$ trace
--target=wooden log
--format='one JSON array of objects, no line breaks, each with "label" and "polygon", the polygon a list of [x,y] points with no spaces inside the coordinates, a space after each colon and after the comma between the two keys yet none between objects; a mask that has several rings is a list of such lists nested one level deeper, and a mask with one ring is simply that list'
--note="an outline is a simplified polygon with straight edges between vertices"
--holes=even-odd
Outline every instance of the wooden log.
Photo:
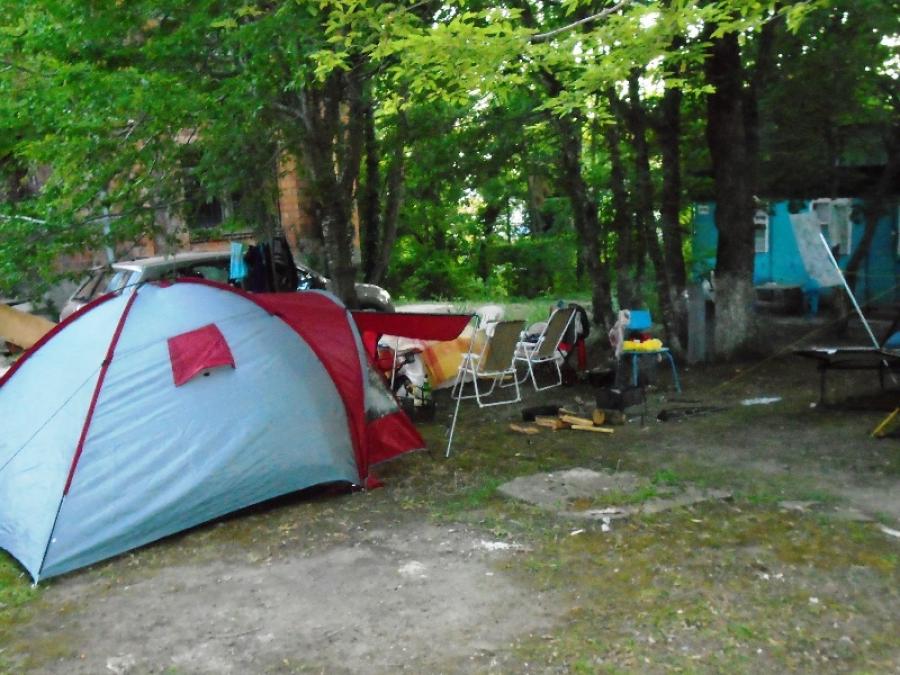
[{"label": "wooden log", "polygon": [[611,434],[615,432],[612,428],[589,425],[573,424],[571,428],[572,430],[583,431],[587,431],[603,433]]},{"label": "wooden log", "polygon": [[513,423],[509,424],[509,429],[515,432],[528,435],[532,435],[540,433],[540,431],[538,427],[534,425],[525,425]]},{"label": "wooden log", "polygon": [[900,413],[900,407],[897,407],[885,418],[878,424],[871,434],[873,437],[880,438],[884,438],[887,434],[888,430],[895,418],[897,418]]},{"label": "wooden log", "polygon": [[556,416],[560,411],[559,406],[553,405],[541,405],[524,408],[522,411],[522,419],[526,422],[533,422],[537,416]]},{"label": "wooden log", "polygon": [[603,413],[605,418],[604,423],[608,425],[623,425],[626,423],[627,419],[625,415],[622,411],[607,409],[598,409],[595,413],[599,411]]},{"label": "wooden log", "polygon": [[574,426],[574,425],[593,426],[594,423],[592,419],[571,415],[564,414],[559,416],[562,421]]},{"label": "wooden log", "polygon": [[571,424],[564,421],[557,417],[547,417],[539,416],[535,418],[535,424],[541,427],[552,429],[553,431],[570,428]]}]

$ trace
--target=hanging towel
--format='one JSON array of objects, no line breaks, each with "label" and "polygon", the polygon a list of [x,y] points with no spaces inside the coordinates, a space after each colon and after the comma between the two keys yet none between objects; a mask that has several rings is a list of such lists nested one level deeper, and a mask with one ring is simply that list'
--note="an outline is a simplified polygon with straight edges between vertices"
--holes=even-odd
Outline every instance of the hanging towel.
[{"label": "hanging towel", "polygon": [[242,243],[238,242],[231,242],[230,247],[230,266],[229,279],[236,281],[242,281],[247,275],[247,266],[244,260],[244,247]]}]

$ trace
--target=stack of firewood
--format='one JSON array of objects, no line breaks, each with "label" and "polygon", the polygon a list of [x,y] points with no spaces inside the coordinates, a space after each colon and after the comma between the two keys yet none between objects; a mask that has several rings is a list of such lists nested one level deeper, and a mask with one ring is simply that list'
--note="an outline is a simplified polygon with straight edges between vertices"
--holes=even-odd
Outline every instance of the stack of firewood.
[{"label": "stack of firewood", "polygon": [[509,426],[510,430],[529,435],[540,433],[542,429],[555,431],[564,430],[586,431],[611,434],[615,431],[608,425],[620,425],[626,422],[623,412],[613,410],[595,409],[590,418],[582,416],[572,411],[561,408],[556,415],[535,416],[533,423],[520,424],[512,422]]}]

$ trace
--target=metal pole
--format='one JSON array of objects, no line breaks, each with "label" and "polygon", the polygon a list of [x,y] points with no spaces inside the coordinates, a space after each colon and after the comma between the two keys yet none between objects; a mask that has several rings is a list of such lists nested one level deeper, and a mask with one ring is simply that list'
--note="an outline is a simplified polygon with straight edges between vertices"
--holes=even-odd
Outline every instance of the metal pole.
[{"label": "metal pole", "polygon": [[[109,238],[110,232],[110,218],[108,209],[104,207],[103,218],[102,217],[104,236]],[[108,243],[105,247],[105,252],[107,259],[107,264],[112,265],[115,261],[115,254],[113,249]]]},{"label": "metal pole", "polygon": [[448,443],[444,457],[449,458],[451,451],[452,443],[462,397],[462,388],[463,384],[459,382],[462,376],[460,371],[457,375],[457,382],[451,390],[451,398],[456,388],[456,384],[460,383],[460,389],[457,395],[456,403],[449,433]]},{"label": "metal pole", "polygon": [[823,233],[819,232],[820,238],[827,253],[829,258],[835,267],[845,289],[857,313],[860,318],[865,329],[876,348],[881,347],[862,311],[833,254]]},{"label": "metal pole", "polygon": [[[861,310],[852,291],[849,286],[844,275],[832,253],[824,234],[820,230],[819,235],[830,259],[834,265],[846,291],[870,338],[876,350],[882,348]],[[890,370],[890,366],[885,358],[880,362],[887,372],[892,382],[896,384],[897,379]],[[883,377],[883,371],[879,371],[881,379]]]},{"label": "metal pole", "polygon": [[[400,341],[400,336],[397,336],[396,339],[393,357],[392,369],[390,383],[391,392],[393,393],[394,391],[395,378],[397,370],[398,356]],[[376,343],[376,358],[377,356],[377,341]]]},{"label": "metal pole", "polygon": [[[467,354],[463,356],[463,359],[458,370],[456,380],[451,390],[451,401],[458,384],[459,389],[457,395],[456,403],[449,432],[448,442],[445,454],[446,459],[450,456],[453,439],[454,434],[465,383],[465,375],[464,370],[471,362],[472,349],[474,344],[475,334],[472,334]],[[475,318],[475,330],[476,334],[480,323],[480,318],[476,313]],[[477,378],[477,376],[473,371],[473,377]]]}]

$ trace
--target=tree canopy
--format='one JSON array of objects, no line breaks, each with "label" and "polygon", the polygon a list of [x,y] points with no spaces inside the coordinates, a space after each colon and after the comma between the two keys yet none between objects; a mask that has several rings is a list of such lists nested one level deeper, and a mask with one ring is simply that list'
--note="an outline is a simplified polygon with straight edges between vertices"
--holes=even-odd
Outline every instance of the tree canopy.
[{"label": "tree canopy", "polygon": [[[714,197],[721,203],[719,262],[725,308],[732,296],[738,323],[752,258],[752,196],[793,196],[839,183],[835,167],[852,155],[863,164],[897,123],[898,19],[893,2],[720,0],[591,0],[434,3],[361,0],[177,1],[7,0],[0,16],[0,289],[45,283],[57,277],[59,256],[161,235],[162,215],[186,209],[186,184],[207,197],[238,194],[228,222],[264,233],[278,229],[278,173],[282,156],[297,157],[322,232],[325,260],[342,296],[351,302],[356,276],[384,282],[407,295],[522,295],[589,290],[596,322],[607,322],[615,305],[648,298],[661,310],[671,340],[684,333],[682,297],[691,245],[683,224],[691,200]],[[358,219],[363,263],[354,258],[354,222]]]}]

